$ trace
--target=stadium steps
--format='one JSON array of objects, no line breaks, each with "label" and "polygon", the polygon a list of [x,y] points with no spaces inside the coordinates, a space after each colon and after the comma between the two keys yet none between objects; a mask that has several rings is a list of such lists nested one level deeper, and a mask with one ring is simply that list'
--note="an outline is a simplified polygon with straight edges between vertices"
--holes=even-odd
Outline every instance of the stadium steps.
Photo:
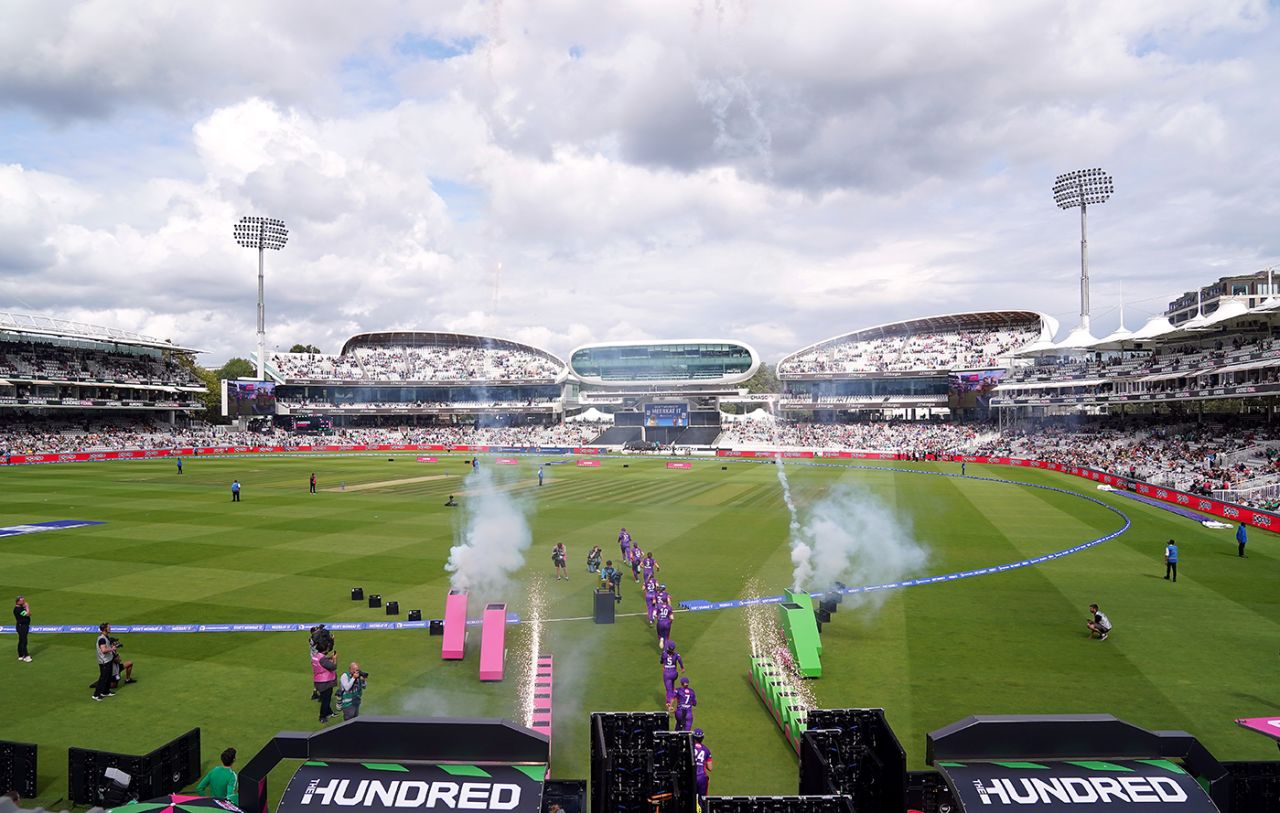
[{"label": "stadium steps", "polygon": [[605,445],[621,445],[628,442],[641,440],[643,431],[641,427],[612,427],[593,440],[590,445],[596,446]]}]

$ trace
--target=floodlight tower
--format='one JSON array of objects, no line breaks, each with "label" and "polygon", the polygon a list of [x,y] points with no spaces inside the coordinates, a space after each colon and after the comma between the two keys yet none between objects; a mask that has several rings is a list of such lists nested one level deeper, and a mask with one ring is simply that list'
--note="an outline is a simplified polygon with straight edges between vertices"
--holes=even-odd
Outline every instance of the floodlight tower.
[{"label": "floodlight tower", "polygon": [[1081,328],[1087,332],[1090,326],[1090,313],[1087,232],[1087,205],[1105,203],[1114,191],[1113,178],[1100,167],[1073,171],[1057,176],[1053,188],[1055,203],[1062,209],[1079,207],[1081,220],[1081,281],[1080,286],[1081,308]]},{"label": "floodlight tower", "polygon": [[234,236],[237,243],[243,247],[258,249],[258,286],[257,319],[258,359],[257,380],[265,380],[265,338],[263,257],[265,249],[281,250],[287,242],[288,232],[283,221],[271,218],[251,216],[244,216],[234,227]]}]

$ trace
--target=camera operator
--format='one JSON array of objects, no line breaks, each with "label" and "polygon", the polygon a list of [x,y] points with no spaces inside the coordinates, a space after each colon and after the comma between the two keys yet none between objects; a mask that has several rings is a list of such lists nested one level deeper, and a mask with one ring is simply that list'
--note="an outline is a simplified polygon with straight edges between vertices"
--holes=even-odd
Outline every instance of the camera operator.
[{"label": "camera operator", "polygon": [[[123,684],[132,684],[138,682],[131,677],[134,664],[132,660],[123,660],[118,651],[124,647],[124,642],[108,633],[108,641],[114,647],[113,658],[111,665],[111,676],[109,687],[110,691],[114,692],[120,687],[123,674]],[[96,688],[96,682],[90,684],[90,688]]]},{"label": "camera operator", "polygon": [[367,684],[368,673],[360,670],[358,662],[351,662],[348,670],[340,676],[339,705],[342,710],[344,721],[358,717],[363,693]]},{"label": "camera operator", "polygon": [[[310,627],[309,636],[309,656],[313,656],[318,652],[328,652],[334,650],[334,641],[331,631],[326,628],[323,623]],[[313,688],[311,696],[311,701],[320,701],[319,691]]]},{"label": "camera operator", "polygon": [[99,668],[99,676],[94,688],[93,700],[99,701],[107,697],[114,696],[111,686],[113,671],[113,666],[116,655],[117,644],[113,644],[110,635],[110,624],[105,622],[100,625],[100,634],[97,638],[97,661]]},{"label": "camera operator", "polygon": [[336,663],[337,653],[333,651],[314,651],[311,657],[314,688],[320,702],[319,721],[323,724],[335,715],[331,705],[336,679]]}]

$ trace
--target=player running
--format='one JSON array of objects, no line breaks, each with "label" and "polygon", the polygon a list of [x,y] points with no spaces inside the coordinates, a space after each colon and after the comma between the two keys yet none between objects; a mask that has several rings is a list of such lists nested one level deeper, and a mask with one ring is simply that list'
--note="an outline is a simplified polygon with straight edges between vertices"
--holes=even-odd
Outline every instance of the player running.
[{"label": "player running", "polygon": [[633,545],[631,549],[631,558],[630,563],[632,568],[634,581],[637,583],[641,583],[640,575],[641,567],[644,556],[643,552],[637,545]]},{"label": "player running", "polygon": [[641,566],[643,575],[646,581],[654,578],[656,571],[660,571],[660,567],[654,558],[651,551],[645,555]]},{"label": "player running", "polygon": [[674,713],[678,731],[686,731],[691,730],[693,721],[694,708],[697,704],[696,692],[690,688],[690,680],[683,676],[680,680],[680,687],[675,690],[675,698]]},{"label": "player running", "polygon": [[676,645],[672,642],[668,642],[666,648],[660,655],[660,663],[663,669],[663,678],[666,690],[666,702],[669,707],[675,697],[675,682],[678,676],[678,672],[684,672],[684,666],[682,657],[676,650]]},{"label": "player running", "polygon": [[644,592],[648,622],[651,627],[655,620],[657,584],[652,578],[645,581]]},{"label": "player running", "polygon": [[620,546],[621,556],[621,561],[627,563],[631,561],[630,555],[632,544],[631,536],[625,527],[620,529],[618,540]]},{"label": "player running", "polygon": [[673,609],[669,603],[661,600],[657,600],[654,614],[656,618],[656,627],[660,645],[660,650],[664,648],[667,641],[670,637],[673,617],[674,613]]},{"label": "player running", "polygon": [[704,804],[709,788],[709,774],[713,768],[711,750],[703,744],[704,734],[703,729],[693,729],[692,735],[693,743],[692,747],[695,766],[697,793],[700,798],[700,804]]}]

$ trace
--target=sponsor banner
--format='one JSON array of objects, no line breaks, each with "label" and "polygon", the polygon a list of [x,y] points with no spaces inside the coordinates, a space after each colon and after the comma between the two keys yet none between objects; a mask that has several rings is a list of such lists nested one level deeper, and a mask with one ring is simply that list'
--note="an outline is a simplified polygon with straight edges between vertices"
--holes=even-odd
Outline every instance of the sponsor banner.
[{"label": "sponsor banner", "polygon": [[500,457],[495,459],[495,463],[499,465],[518,465],[518,460],[514,458],[506,457]]},{"label": "sponsor banner", "polygon": [[345,762],[312,760],[301,765],[282,793],[276,813],[339,813],[352,810],[371,811],[434,810],[508,811],[512,813],[538,813],[542,806],[543,780],[547,770],[545,764],[508,765],[495,764],[469,765],[415,763]]},{"label": "sponsor banner", "polygon": [[1280,740],[1280,717],[1256,717],[1254,718],[1243,718],[1235,720],[1236,724],[1244,728],[1255,731],[1276,740]]},{"label": "sponsor banner", "polygon": [[0,527],[0,538],[4,537],[17,536],[89,526],[101,525],[106,523],[95,521],[68,520],[59,520],[4,527]]},{"label": "sponsor banner", "polygon": [[[307,632],[320,621],[306,622],[226,623],[212,624],[112,624],[112,631],[116,633],[211,633],[234,632]],[[324,622],[329,629],[336,631],[395,630],[416,630],[429,628],[431,620],[418,621]],[[85,634],[98,632],[98,624],[73,625],[32,625],[30,631],[37,634]],[[506,624],[521,624],[521,617],[513,612],[507,612]],[[15,626],[0,626],[0,634],[14,634]],[[480,626],[483,620],[478,617],[467,621],[468,626]]]},{"label": "sponsor banner", "polygon": [[692,463],[688,462],[666,462],[666,469],[678,469],[685,470],[692,469]]},{"label": "sponsor banner", "polygon": [[590,455],[595,455],[604,453],[604,450],[598,447],[579,447],[572,450],[573,454]]},{"label": "sponsor banner", "polygon": [[575,462],[578,467],[601,467],[601,461],[596,459],[580,459]]},{"label": "sponsor banner", "polygon": [[422,463],[434,463],[438,462],[438,457],[434,456],[417,456],[415,461]]},{"label": "sponsor banner", "polygon": [[1178,765],[1165,759],[1125,760],[1084,759],[1068,761],[951,762],[941,760],[935,764],[943,774],[964,811],[1026,811],[1030,813],[1064,813],[1090,810],[1123,813],[1127,811],[1179,811],[1183,813],[1217,813],[1217,808],[1196,780]]}]

